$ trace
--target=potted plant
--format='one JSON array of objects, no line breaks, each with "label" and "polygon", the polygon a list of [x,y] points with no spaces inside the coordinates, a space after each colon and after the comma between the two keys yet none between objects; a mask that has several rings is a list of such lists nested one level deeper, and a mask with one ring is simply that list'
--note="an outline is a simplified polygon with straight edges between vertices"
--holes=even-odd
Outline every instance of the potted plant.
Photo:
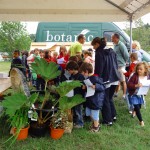
[{"label": "potted plant", "polygon": [[[34,120],[35,121],[31,122],[30,127],[30,133],[32,137],[42,137],[45,135],[47,127],[48,127],[48,123],[50,120],[52,111],[54,111],[50,108],[52,108],[52,105],[50,105],[47,109],[46,107],[48,102],[52,102],[53,100],[53,96],[55,96],[55,94],[54,93],[52,97],[52,94],[48,88],[48,83],[49,81],[54,79],[58,77],[61,73],[62,72],[58,69],[58,65],[56,63],[52,62],[49,63],[47,62],[43,59],[42,58],[40,59],[35,58],[35,62],[31,64],[31,66],[35,73],[39,75],[43,78],[45,82],[45,86],[44,95],[40,95],[42,96],[38,99],[40,99],[40,103],[33,108],[32,120]],[[33,118],[34,115],[34,119]]]},{"label": "potted plant", "polygon": [[[50,120],[55,116],[59,117],[56,115],[61,114],[62,116],[62,112],[64,112],[68,109],[69,109],[78,104],[83,102],[84,101],[81,97],[81,96],[76,97],[76,96],[73,98],[69,98],[65,95],[72,90],[77,87],[79,87],[82,85],[79,81],[65,82],[61,83],[57,86],[50,86],[52,87],[48,88],[47,84],[49,80],[52,80],[58,77],[61,73],[62,72],[58,69],[58,65],[53,62],[47,63],[44,59],[40,59],[40,60],[35,58],[35,63],[31,64],[31,66],[35,73],[41,76],[45,81],[45,89],[43,98],[41,98],[41,104],[38,108],[34,108],[34,113],[33,113],[36,118],[37,121],[32,123],[30,126],[30,132],[33,137],[43,137],[46,131],[47,123],[49,123]],[[52,106],[48,108],[47,111],[44,109],[47,104],[50,100],[51,102]],[[66,109],[64,105],[63,107],[63,102],[65,106],[72,106],[67,108]],[[56,112],[58,113],[55,113],[57,109],[61,109]],[[75,101],[71,101],[71,99],[72,99]],[[58,104],[59,106],[59,108],[58,108]],[[51,126],[52,128],[54,127],[52,126]],[[77,98],[76,100],[74,99]]]},{"label": "potted plant", "polygon": [[[68,110],[69,110],[73,107],[82,103],[86,100],[84,99],[83,99],[81,95],[77,95],[70,97],[67,96],[68,92],[69,92],[74,89],[74,88],[79,87],[82,85],[79,81],[74,81],[70,82],[64,82],[60,83],[58,87],[56,87],[56,90],[60,97],[59,98],[57,102],[58,103],[59,103],[58,109],[57,113],[54,113],[54,114],[51,121],[50,126],[50,134],[53,139],[57,139],[61,138],[63,134],[67,124],[69,122],[71,123],[68,117]],[[72,122],[72,119],[71,120]]]},{"label": "potted plant", "polygon": [[38,93],[35,93],[28,97],[23,93],[18,92],[14,94],[13,95],[4,97],[4,99],[1,104],[3,106],[5,115],[7,115],[10,123],[11,129],[12,137],[11,137],[6,141],[8,141],[13,138],[12,144],[16,139],[18,140],[22,140],[26,139],[28,135],[29,123],[28,116],[28,112],[30,109],[32,105],[36,100],[38,96]]}]

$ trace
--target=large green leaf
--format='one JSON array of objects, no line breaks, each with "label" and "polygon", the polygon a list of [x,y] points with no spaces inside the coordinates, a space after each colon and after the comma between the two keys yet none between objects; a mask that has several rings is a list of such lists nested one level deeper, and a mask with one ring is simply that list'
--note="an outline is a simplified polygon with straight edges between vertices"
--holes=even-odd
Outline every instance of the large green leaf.
[{"label": "large green leaf", "polygon": [[58,87],[57,86],[56,90],[60,96],[61,97],[65,96],[66,94],[72,90],[77,87],[81,87],[82,83],[80,81],[76,81],[66,82],[67,81],[60,83]]},{"label": "large green leaf", "polygon": [[39,93],[34,93],[29,97],[28,102],[29,100],[29,104],[31,104],[35,103],[35,102],[37,99],[39,95]]},{"label": "large green leaf", "polygon": [[27,97],[23,94],[21,93],[18,93],[14,94],[15,95],[5,97],[3,103],[2,101],[2,105],[5,109],[6,107],[6,114],[10,116],[10,117],[14,115],[16,111],[22,107],[27,101]]},{"label": "large green leaf", "polygon": [[43,77],[45,81],[47,81],[55,78],[59,76],[61,72],[62,71],[58,70],[58,65],[56,63],[52,62],[48,63],[47,61],[46,63],[46,60],[42,58],[41,59],[35,58],[35,63],[32,63],[31,66],[33,70],[36,74],[38,74],[42,77]]},{"label": "large green leaf", "polygon": [[65,96],[59,99],[59,107],[61,111],[64,111],[70,109],[75,106],[84,102],[85,102],[85,99],[80,95],[76,95],[73,97],[69,98]]}]

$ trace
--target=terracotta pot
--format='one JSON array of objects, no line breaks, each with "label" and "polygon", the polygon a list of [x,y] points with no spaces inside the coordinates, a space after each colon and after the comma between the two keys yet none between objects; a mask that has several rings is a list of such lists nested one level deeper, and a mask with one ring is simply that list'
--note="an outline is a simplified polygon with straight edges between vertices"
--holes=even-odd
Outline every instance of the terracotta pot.
[{"label": "terracotta pot", "polygon": [[[17,140],[25,140],[28,136],[29,125],[28,127],[21,129],[18,135]],[[14,128],[14,133],[16,133],[16,128]]]},{"label": "terracotta pot", "polygon": [[55,139],[59,139],[63,136],[64,132],[64,129],[56,129],[52,127],[50,127],[50,134],[51,138]]}]

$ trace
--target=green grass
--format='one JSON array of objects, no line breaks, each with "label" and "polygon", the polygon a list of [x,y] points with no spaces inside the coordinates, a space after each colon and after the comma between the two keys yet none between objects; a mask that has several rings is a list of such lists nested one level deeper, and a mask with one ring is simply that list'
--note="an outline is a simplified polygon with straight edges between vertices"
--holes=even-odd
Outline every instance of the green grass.
[{"label": "green grass", "polygon": [[0,62],[0,72],[4,72],[8,73],[10,69],[11,62],[9,61],[3,61],[5,62]]},{"label": "green grass", "polygon": [[6,128],[1,121],[1,123],[0,127],[2,131],[3,128],[3,135],[0,131],[1,136],[0,141],[0,150],[55,150],[126,150],[149,150],[150,148],[150,127],[149,122],[150,124],[149,110],[150,104],[149,100],[150,94],[149,94],[146,99],[147,99],[147,109],[142,108],[142,113],[143,119],[145,123],[145,127],[140,127],[138,123],[139,123],[137,118],[131,118],[131,117],[128,113],[127,107],[125,102],[119,97],[115,99],[115,101],[117,112],[117,122],[111,127],[101,126],[101,131],[98,133],[91,133],[88,131],[89,123],[86,123],[84,128],[82,129],[74,129],[72,133],[70,134],[65,134],[62,138],[58,140],[54,140],[50,138],[49,134],[47,133],[46,137],[42,138],[32,138],[29,136],[27,140],[23,141],[18,141],[13,145],[9,148],[8,149],[8,144],[1,145],[7,139],[9,135],[8,136],[7,126]]}]

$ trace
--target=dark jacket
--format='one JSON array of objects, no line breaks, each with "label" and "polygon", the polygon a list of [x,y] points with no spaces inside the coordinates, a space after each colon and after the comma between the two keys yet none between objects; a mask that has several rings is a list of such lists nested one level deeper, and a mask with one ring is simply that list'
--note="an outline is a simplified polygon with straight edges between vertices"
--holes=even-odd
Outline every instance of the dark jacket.
[{"label": "dark jacket", "polygon": [[117,61],[116,53],[111,48],[107,49],[101,48],[103,47],[99,47],[96,49],[95,60],[95,74],[96,74],[101,78],[103,79],[103,82],[109,81],[111,83],[119,80],[120,77],[119,77]]},{"label": "dark jacket", "polygon": [[9,72],[9,76],[10,76],[10,72],[12,68],[18,68],[21,72],[22,70],[22,72],[25,76],[24,71],[24,67],[22,61],[20,57],[16,58],[14,58],[11,63],[11,67]]},{"label": "dark jacket", "polygon": [[[135,93],[138,88],[134,86],[139,83],[139,77],[137,73],[134,73],[129,80],[127,84],[128,91],[129,95],[137,94]],[[148,75],[147,79],[149,79],[150,78]]]},{"label": "dark jacket", "polygon": [[[79,73],[78,73],[74,75],[72,75],[70,79],[72,80],[76,80],[81,81],[82,84],[85,84],[83,82],[85,79],[83,75]],[[82,89],[82,85],[81,87],[78,87],[74,89],[74,95],[79,94],[83,96],[81,97],[85,97],[85,90]]]},{"label": "dark jacket", "polygon": [[86,98],[86,106],[91,109],[94,110],[98,110],[102,108],[103,104],[104,97],[105,91],[105,87],[103,83],[103,79],[96,76],[93,76],[89,77],[90,81],[96,86],[95,90],[95,94],[92,96]]}]

